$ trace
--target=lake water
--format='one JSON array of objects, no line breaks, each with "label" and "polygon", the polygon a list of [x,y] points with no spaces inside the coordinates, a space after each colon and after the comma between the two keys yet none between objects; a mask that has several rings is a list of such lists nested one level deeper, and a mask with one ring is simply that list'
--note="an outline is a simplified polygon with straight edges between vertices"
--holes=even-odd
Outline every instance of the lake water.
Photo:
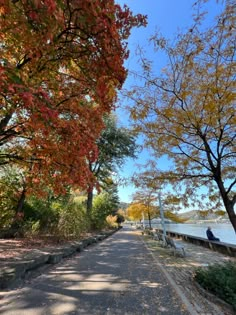
[{"label": "lake water", "polygon": [[[177,232],[190,235],[195,236],[206,238],[206,230],[208,226],[211,226],[213,234],[217,237],[223,242],[232,244],[236,244],[236,234],[231,224],[229,223],[217,223],[219,224],[211,223],[205,223],[201,224],[165,224],[166,230],[169,231]],[[161,224],[152,224],[153,227],[162,229],[162,228]]]}]

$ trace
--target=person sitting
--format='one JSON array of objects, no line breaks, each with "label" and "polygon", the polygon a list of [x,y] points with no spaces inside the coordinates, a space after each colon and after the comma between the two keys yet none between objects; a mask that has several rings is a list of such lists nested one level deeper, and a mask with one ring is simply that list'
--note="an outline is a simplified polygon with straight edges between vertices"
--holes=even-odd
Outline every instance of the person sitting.
[{"label": "person sitting", "polygon": [[220,241],[220,239],[215,237],[212,231],[211,232],[211,227],[208,227],[206,232],[208,240],[213,241]]}]

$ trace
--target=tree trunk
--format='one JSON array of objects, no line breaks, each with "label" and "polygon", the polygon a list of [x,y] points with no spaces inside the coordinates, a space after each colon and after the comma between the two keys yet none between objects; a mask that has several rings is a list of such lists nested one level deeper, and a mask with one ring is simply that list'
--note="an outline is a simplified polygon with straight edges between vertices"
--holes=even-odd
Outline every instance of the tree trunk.
[{"label": "tree trunk", "polygon": [[236,215],[234,211],[234,205],[232,201],[231,201],[227,198],[226,202],[224,199],[224,204],[229,217],[229,219],[234,229],[234,230],[236,234]]},{"label": "tree trunk", "polygon": [[21,225],[21,221],[22,223],[24,216],[23,207],[25,200],[26,195],[26,191],[25,187],[22,191],[16,207],[16,210],[14,220],[11,225],[11,230],[12,230],[14,235],[22,236]]},{"label": "tree trunk", "polygon": [[149,213],[148,213],[149,227],[151,229],[152,229],[151,222],[151,218]]},{"label": "tree trunk", "polygon": [[225,208],[227,213],[228,213],[229,219],[234,229],[234,230],[236,234],[236,214],[234,210],[234,206],[236,197],[235,196],[230,200],[228,192],[226,192],[223,181],[222,180],[219,174],[220,174],[220,171],[218,169],[215,176],[214,176],[220,192]]},{"label": "tree trunk", "polygon": [[88,218],[91,218],[91,214],[93,201],[93,189],[90,188],[88,191],[87,196],[87,205],[86,203],[87,209],[87,214]]},{"label": "tree trunk", "polygon": [[24,213],[23,212],[23,207],[26,195],[26,190],[25,187],[22,191],[21,195],[16,208],[16,217],[23,217]]}]

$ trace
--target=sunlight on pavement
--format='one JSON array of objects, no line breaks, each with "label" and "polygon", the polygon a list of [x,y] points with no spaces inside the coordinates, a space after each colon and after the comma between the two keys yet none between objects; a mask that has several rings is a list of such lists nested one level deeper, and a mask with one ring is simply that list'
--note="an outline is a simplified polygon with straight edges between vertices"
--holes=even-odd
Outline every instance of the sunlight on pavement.
[{"label": "sunlight on pavement", "polygon": [[[63,301],[63,303],[59,303],[59,302],[54,304],[49,308],[50,312],[50,314],[61,315],[68,314],[70,312],[71,315],[71,312],[76,311],[76,305],[71,302],[72,303],[68,302],[67,303]],[[63,298],[64,300],[64,297]]]},{"label": "sunlight on pavement", "polygon": [[155,288],[163,285],[160,283],[147,281],[143,281],[139,283],[141,284],[139,285],[143,285],[150,288]]},{"label": "sunlight on pavement", "polygon": [[113,275],[101,274],[96,274],[87,278],[86,280],[78,282],[77,283],[67,287],[67,289],[71,290],[88,291],[100,291],[104,290],[115,291],[120,291],[127,290],[130,284],[130,282],[126,280],[117,281],[117,278],[112,276]]}]

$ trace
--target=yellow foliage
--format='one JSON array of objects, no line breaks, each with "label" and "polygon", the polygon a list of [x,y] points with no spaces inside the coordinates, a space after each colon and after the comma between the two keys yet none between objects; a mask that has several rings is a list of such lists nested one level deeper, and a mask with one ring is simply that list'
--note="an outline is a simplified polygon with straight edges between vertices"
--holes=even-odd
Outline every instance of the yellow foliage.
[{"label": "yellow foliage", "polygon": [[132,220],[141,220],[142,218],[142,214],[145,209],[145,206],[142,204],[138,203],[134,203],[130,205],[127,209],[127,213],[128,217]]},{"label": "yellow foliage", "polygon": [[115,216],[111,215],[109,215],[106,217],[106,221],[108,225],[108,226],[113,227],[118,227],[117,218],[116,214]]},{"label": "yellow foliage", "polygon": [[[235,6],[232,1],[226,1],[224,8],[214,22],[205,29],[201,28],[204,15],[200,14],[193,22],[193,27],[187,32],[178,34],[173,45],[167,39],[164,46],[158,45],[158,49],[162,49],[171,62],[167,64],[165,70],[162,74],[155,72],[150,63],[144,74],[146,81],[144,85],[136,85],[130,95],[135,104],[131,107],[131,116],[135,122],[135,131],[144,134],[144,146],[151,149],[155,162],[158,166],[158,180],[160,184],[167,183],[174,184],[181,181],[185,196],[184,204],[197,196],[199,187],[210,188],[208,180],[216,179],[215,173],[217,173],[216,187],[223,183],[227,196],[223,196],[221,188],[214,196],[207,196],[212,208],[216,207],[220,196],[229,200],[234,196],[235,178],[235,126],[236,121],[235,108],[235,36],[233,32],[235,23]],[[170,163],[166,163],[166,169],[159,167],[158,163],[163,164],[158,159],[163,156],[170,159]],[[160,37],[158,33],[151,38],[155,44],[160,42]],[[199,211],[199,215],[203,218],[207,217],[209,211]],[[142,182],[138,176],[136,181],[138,188]],[[230,206],[226,206],[227,213],[231,212]],[[187,186],[191,184],[191,189]],[[169,214],[173,219],[173,214]]]},{"label": "yellow foliage", "polygon": [[219,210],[215,211],[215,214],[219,216],[223,216],[227,213],[226,212],[222,210]]},{"label": "yellow foliage", "polygon": [[124,210],[123,209],[119,209],[117,212],[118,215],[119,213],[119,215],[124,217],[125,219],[126,215],[126,214]]},{"label": "yellow foliage", "polygon": [[165,214],[165,218],[166,218],[178,223],[183,223],[187,221],[189,219],[185,218],[182,218],[175,214],[170,211],[166,211]]}]

